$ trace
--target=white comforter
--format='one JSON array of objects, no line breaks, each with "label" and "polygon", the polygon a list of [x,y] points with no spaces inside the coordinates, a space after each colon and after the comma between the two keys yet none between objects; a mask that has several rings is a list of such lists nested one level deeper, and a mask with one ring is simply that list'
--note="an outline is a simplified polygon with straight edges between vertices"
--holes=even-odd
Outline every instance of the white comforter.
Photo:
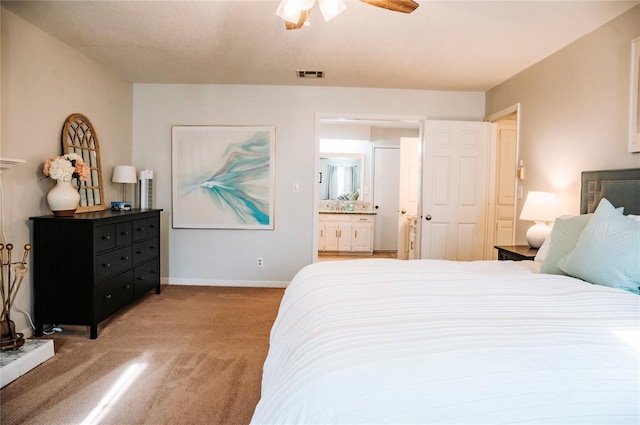
[{"label": "white comforter", "polygon": [[461,263],[433,260],[406,261],[370,259],[315,263],[301,270],[287,288],[271,334],[271,343],[263,374],[262,395],[251,422],[255,424],[411,424],[434,423],[463,424],[503,424],[526,423],[549,424],[593,424],[640,423],[640,297],[621,290],[592,285],[573,278],[534,273],[522,263],[499,261]]}]

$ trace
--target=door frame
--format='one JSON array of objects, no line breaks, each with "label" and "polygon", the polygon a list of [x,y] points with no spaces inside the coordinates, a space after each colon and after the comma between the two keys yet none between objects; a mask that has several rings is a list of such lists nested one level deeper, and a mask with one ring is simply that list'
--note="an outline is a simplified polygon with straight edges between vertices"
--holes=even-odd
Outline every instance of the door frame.
[{"label": "door frame", "polygon": [[[319,171],[320,143],[320,129],[323,121],[328,120],[344,120],[345,123],[358,124],[382,127],[405,126],[417,126],[420,143],[419,179],[418,183],[419,187],[418,211],[421,211],[422,197],[422,187],[423,173],[422,166],[424,158],[424,128],[427,117],[423,115],[386,115],[362,113],[337,113],[315,112],[314,162],[312,178],[313,187],[312,252],[312,263],[318,262],[318,231],[319,225],[317,219],[319,215],[319,188],[315,181]],[[420,228],[421,224],[418,220],[418,235],[420,235]],[[419,240],[417,241],[418,249],[420,246]]]},{"label": "door frame", "polygon": [[[486,224],[485,255],[485,259],[491,259],[495,258],[494,240],[495,240],[495,204],[497,177],[497,138],[498,138],[496,122],[512,114],[516,113],[516,150],[514,167],[517,167],[520,155],[520,138],[521,106],[519,102],[502,110],[487,116],[486,121],[491,123],[490,147],[489,156],[489,186]],[[514,186],[514,205],[513,230],[515,238],[515,233],[518,204],[520,199],[518,195],[521,183],[516,175],[516,183]]]}]

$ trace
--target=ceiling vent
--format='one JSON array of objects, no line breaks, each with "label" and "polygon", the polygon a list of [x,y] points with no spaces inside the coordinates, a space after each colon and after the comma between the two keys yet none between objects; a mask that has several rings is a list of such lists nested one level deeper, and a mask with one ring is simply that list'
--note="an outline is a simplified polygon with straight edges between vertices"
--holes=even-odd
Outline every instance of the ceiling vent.
[{"label": "ceiling vent", "polygon": [[313,78],[320,79],[324,77],[324,71],[315,71],[301,70],[297,70],[296,73],[298,78]]}]

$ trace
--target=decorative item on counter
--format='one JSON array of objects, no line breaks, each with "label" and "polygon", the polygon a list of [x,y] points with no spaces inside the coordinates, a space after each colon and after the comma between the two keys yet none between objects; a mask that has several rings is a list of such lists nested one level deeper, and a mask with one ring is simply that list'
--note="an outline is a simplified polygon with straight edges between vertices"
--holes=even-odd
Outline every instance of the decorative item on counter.
[{"label": "decorative item on counter", "polygon": [[132,204],[133,203],[129,202],[111,201],[111,206],[112,210],[123,211],[128,211],[132,209]]},{"label": "decorative item on counter", "polygon": [[47,195],[47,200],[50,208],[55,216],[73,216],[80,202],[80,196],[77,189],[70,183],[73,178],[84,181],[89,177],[90,171],[90,167],[84,163],[81,156],[72,152],[64,155],[50,157],[45,163],[42,170],[45,177],[49,177],[56,180],[56,185],[51,189]]},{"label": "decorative item on counter", "polygon": [[6,251],[4,244],[0,243],[0,292],[2,300],[2,315],[0,319],[1,336],[0,339],[0,351],[7,351],[17,349],[23,345],[25,341],[22,333],[16,332],[15,328],[15,324],[10,318],[10,313],[16,297],[16,295],[28,270],[26,265],[28,256],[31,249],[31,245],[27,243],[24,247],[24,252],[21,261],[17,262],[12,262],[12,256],[13,244],[10,243],[6,245]]}]

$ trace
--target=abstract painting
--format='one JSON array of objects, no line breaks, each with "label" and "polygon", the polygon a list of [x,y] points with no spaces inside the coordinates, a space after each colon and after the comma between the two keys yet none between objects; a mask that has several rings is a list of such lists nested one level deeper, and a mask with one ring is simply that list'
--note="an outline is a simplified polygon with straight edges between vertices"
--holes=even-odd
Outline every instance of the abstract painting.
[{"label": "abstract painting", "polygon": [[274,186],[275,128],[271,126],[172,126],[172,215],[174,228],[260,229],[274,229]]}]

